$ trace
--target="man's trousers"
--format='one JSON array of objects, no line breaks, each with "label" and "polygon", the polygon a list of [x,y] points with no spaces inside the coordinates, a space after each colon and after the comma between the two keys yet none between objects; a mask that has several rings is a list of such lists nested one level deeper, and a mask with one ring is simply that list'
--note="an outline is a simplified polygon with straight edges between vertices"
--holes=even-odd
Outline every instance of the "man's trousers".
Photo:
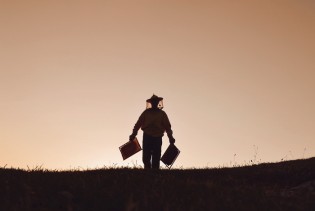
[{"label": "man's trousers", "polygon": [[143,158],[144,168],[147,169],[159,169],[160,165],[161,151],[162,141],[162,137],[153,137],[143,133]]}]

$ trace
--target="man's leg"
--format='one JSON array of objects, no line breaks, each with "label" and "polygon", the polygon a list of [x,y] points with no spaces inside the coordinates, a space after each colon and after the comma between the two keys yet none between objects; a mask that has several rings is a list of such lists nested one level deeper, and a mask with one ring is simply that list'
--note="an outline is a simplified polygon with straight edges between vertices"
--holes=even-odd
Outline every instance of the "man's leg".
[{"label": "man's leg", "polygon": [[158,137],[158,139],[157,137],[155,141],[154,139],[154,144],[152,156],[152,168],[155,169],[159,169],[160,167],[161,150],[162,142],[162,137]]},{"label": "man's leg", "polygon": [[151,152],[150,141],[148,137],[144,134],[143,135],[143,156],[142,160],[143,158],[144,168],[147,169],[151,169]]}]

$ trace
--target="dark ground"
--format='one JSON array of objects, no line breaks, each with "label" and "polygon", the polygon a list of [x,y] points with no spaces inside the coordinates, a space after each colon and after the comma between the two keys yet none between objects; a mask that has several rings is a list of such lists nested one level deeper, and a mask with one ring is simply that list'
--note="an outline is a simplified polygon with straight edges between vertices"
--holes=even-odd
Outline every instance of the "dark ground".
[{"label": "dark ground", "polygon": [[96,210],[167,210],[171,211],[178,210],[300,210],[315,210],[315,158],[300,160],[233,168],[211,169],[147,171],[140,169],[107,169],[84,171],[69,171],[57,172],[41,170],[28,171],[12,169],[0,169],[0,211],[21,210],[25,211],[48,210],[85,210],[89,211]]}]

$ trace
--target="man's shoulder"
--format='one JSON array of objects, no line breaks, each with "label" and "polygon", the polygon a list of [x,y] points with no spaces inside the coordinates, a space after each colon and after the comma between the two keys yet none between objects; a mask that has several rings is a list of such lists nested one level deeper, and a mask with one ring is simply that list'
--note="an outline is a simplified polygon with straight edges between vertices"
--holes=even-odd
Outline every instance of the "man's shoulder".
[{"label": "man's shoulder", "polygon": [[164,110],[160,109],[158,110],[162,111],[160,112],[166,115],[166,112]]},{"label": "man's shoulder", "polygon": [[160,115],[165,116],[167,116],[166,112],[164,110],[160,109],[158,109],[160,114]]}]

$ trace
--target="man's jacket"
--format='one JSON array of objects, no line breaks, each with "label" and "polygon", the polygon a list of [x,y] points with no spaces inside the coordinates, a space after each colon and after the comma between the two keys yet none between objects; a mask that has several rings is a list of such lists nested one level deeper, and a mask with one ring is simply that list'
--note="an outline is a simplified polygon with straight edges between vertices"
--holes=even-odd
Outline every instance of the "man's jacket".
[{"label": "man's jacket", "polygon": [[163,137],[165,130],[168,136],[168,137],[172,137],[173,133],[171,129],[171,125],[167,115],[163,110],[156,108],[149,108],[144,111],[140,116],[134,127],[133,132],[136,135],[139,129],[141,128],[145,134],[155,137]]}]

